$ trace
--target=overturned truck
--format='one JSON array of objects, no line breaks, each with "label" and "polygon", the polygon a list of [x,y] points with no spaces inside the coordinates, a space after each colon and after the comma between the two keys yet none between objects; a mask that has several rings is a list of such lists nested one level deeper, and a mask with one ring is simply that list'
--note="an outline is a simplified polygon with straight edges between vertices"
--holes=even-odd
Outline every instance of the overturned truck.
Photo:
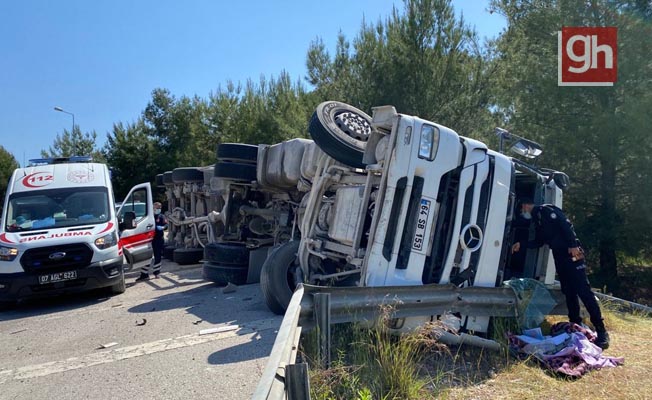
[{"label": "overturned truck", "polygon": [[[296,211],[299,236],[277,246],[271,251],[262,268],[261,287],[269,309],[281,314],[289,302],[293,290],[299,282],[332,286],[390,286],[436,284],[497,287],[508,277],[514,232],[513,223],[521,199],[530,198],[537,204],[548,203],[561,207],[562,191],[568,184],[568,177],[560,172],[536,168],[522,161],[488,149],[484,143],[461,136],[447,127],[412,116],[397,113],[391,106],[373,108],[373,119],[356,108],[334,101],[319,104],[310,122],[309,132],[318,148],[303,153],[313,172],[309,181],[309,190],[304,194]],[[554,279],[554,264],[547,248],[528,250],[523,277],[537,279],[551,285]],[[489,317],[463,316],[461,328],[476,332],[487,332]],[[526,158],[541,152],[534,142],[519,138],[513,148]]]}]

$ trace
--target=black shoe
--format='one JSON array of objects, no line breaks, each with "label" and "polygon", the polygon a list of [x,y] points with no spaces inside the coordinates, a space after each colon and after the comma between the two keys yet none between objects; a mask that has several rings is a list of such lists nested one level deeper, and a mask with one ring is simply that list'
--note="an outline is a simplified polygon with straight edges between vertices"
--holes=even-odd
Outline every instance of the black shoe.
[{"label": "black shoe", "polygon": [[154,279],[158,279],[160,274],[160,271],[157,271],[153,273],[154,277]]},{"label": "black shoe", "polygon": [[608,332],[605,330],[599,330],[601,331],[597,331],[597,337],[594,343],[596,345],[602,349],[604,350],[608,348],[610,340]]},{"label": "black shoe", "polygon": [[139,277],[135,280],[135,282],[139,282],[149,280],[149,275],[144,273],[141,273]]}]

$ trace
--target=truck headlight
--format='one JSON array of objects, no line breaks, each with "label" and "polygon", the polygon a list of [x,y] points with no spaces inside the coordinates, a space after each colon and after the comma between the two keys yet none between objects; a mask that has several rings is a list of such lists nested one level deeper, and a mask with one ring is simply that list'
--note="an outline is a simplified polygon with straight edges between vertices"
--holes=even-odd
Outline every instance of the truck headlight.
[{"label": "truck headlight", "polygon": [[12,261],[17,257],[18,253],[18,249],[16,248],[0,246],[0,260],[3,261]]},{"label": "truck headlight", "polygon": [[432,161],[435,157],[437,152],[439,141],[439,132],[437,128],[433,126],[429,125],[423,125],[421,129],[420,138],[419,151],[418,158],[426,159]]},{"label": "truck headlight", "polygon": [[95,245],[101,250],[109,248],[114,246],[117,245],[118,241],[115,231],[108,234],[95,240]]}]

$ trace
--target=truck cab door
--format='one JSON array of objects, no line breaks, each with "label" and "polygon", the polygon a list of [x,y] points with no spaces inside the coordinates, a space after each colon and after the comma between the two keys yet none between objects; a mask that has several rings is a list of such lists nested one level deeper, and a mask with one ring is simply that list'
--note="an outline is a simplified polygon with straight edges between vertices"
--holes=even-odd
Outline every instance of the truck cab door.
[{"label": "truck cab door", "polygon": [[120,246],[123,251],[124,261],[127,270],[136,268],[140,268],[149,263],[153,255],[152,242],[155,231],[155,220],[153,208],[153,200],[151,187],[150,183],[143,183],[133,187],[129,192],[125,199],[116,210],[116,215],[120,233]]}]

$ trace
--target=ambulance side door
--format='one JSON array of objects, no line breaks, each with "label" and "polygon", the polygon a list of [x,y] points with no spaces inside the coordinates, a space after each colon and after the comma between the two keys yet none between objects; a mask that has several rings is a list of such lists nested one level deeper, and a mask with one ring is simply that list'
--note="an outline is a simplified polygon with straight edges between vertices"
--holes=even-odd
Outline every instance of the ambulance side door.
[{"label": "ambulance side door", "polygon": [[133,187],[116,211],[117,220],[120,232],[120,247],[122,248],[124,257],[124,263],[128,265],[128,269],[141,268],[149,263],[153,255],[152,242],[155,231],[155,219],[154,215],[152,191],[150,183],[143,183]]}]

